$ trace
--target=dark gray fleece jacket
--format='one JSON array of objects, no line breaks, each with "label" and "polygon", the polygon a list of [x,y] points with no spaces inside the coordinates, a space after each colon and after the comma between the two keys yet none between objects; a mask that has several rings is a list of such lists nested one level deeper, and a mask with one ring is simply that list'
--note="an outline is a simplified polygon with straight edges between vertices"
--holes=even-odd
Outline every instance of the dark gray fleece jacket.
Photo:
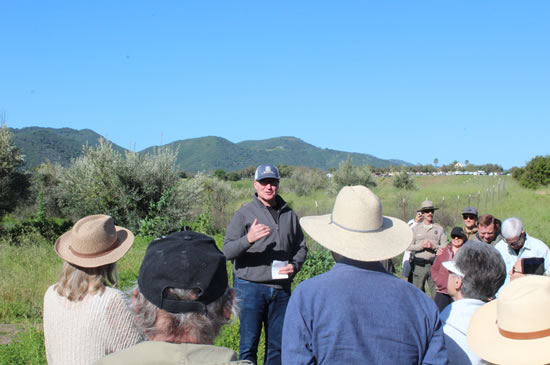
[{"label": "dark gray fleece jacket", "polygon": [[[265,205],[264,206],[256,197],[250,202],[243,205],[234,215],[227,229],[223,247],[223,252],[227,259],[232,260],[234,267],[233,275],[245,280],[261,283],[276,288],[289,288],[293,278],[272,280],[271,265],[274,260],[287,261],[295,267],[294,275],[298,272],[306,259],[307,249],[305,239],[297,216],[281,197],[277,194],[278,218],[278,225]],[[257,217],[258,223],[269,226],[271,234],[251,244],[249,243],[246,236],[250,227]]]}]

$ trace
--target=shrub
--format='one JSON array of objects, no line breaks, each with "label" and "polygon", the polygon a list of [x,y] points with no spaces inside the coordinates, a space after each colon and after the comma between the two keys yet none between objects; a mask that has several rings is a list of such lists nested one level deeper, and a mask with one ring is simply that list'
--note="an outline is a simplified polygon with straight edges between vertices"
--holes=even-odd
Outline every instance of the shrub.
[{"label": "shrub", "polygon": [[332,191],[336,193],[344,186],[349,186],[362,185],[366,187],[375,187],[376,183],[369,168],[366,166],[353,166],[350,157],[348,159],[340,163],[338,169],[334,173],[332,180]]},{"label": "shrub", "polygon": [[40,235],[41,239],[53,244],[58,237],[72,227],[72,223],[68,220],[57,218],[35,217],[22,220],[13,219],[6,215],[0,224],[0,239],[11,245],[18,245],[28,240],[31,235],[36,234]]},{"label": "shrub", "polygon": [[70,217],[73,221],[90,214],[107,214],[112,216],[117,224],[136,231],[143,225],[145,233],[157,235],[178,228],[186,214],[186,197],[182,196],[179,186],[180,178],[175,167],[177,152],[169,149],[157,149],[152,153],[140,155],[134,152],[128,152],[123,156],[114,150],[109,142],[102,140],[94,147],[85,146],[82,156],[73,161],[68,168],[56,168],[55,172],[46,172],[38,177],[43,181],[55,183],[55,188],[47,187],[55,196],[55,202],[65,217]]},{"label": "shrub", "polygon": [[324,172],[320,169],[301,167],[296,167],[292,172],[291,177],[283,181],[285,189],[295,193],[299,196],[303,196],[308,195],[317,190],[324,188],[327,184],[327,178]]},{"label": "shrub", "polygon": [[203,198],[205,210],[211,219],[210,230],[204,233],[210,234],[214,234],[225,230],[231,218],[232,212],[227,211],[227,208],[231,206],[234,196],[230,183],[210,178],[205,178],[202,183],[203,187]]},{"label": "shrub", "polygon": [[0,127],[0,216],[8,212],[12,212],[19,202],[27,197],[30,184],[28,176],[17,169],[25,162],[23,156],[18,149],[13,143],[12,135],[4,122]]},{"label": "shrub", "polygon": [[546,186],[550,184],[550,156],[537,156],[530,160],[525,167],[519,172],[515,173],[514,177],[519,181],[520,185],[525,186],[523,187],[534,189],[540,186]]},{"label": "shrub", "polygon": [[293,282],[293,286],[297,285],[301,282],[312,277],[319,275],[330,270],[334,266],[335,262],[329,250],[322,248],[317,248],[319,249],[309,251],[305,262],[301,269],[297,274]]},{"label": "shrub", "polygon": [[417,188],[415,183],[413,179],[407,172],[405,169],[402,169],[400,173],[393,178],[393,186],[399,189],[410,190],[416,190]]}]

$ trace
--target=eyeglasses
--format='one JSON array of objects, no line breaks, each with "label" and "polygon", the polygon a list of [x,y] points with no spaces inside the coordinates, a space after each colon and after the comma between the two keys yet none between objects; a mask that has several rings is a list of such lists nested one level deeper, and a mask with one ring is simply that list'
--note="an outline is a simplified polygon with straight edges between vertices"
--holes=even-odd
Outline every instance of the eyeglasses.
[{"label": "eyeglasses", "polygon": [[524,239],[524,235],[522,233],[518,238],[518,239],[512,242],[505,238],[503,238],[503,241],[509,245],[512,246],[517,246],[522,243],[523,239]]},{"label": "eyeglasses", "polygon": [[463,220],[475,220],[478,218],[474,215],[467,214],[463,215]]}]

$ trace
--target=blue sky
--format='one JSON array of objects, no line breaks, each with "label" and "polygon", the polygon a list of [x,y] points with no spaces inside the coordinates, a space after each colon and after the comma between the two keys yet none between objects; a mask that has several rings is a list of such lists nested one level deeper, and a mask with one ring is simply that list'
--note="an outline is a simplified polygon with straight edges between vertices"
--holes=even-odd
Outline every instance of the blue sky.
[{"label": "blue sky", "polygon": [[413,163],[449,163],[455,160],[476,163],[498,163],[504,167],[521,166],[535,156],[549,154],[550,101],[550,2],[544,1],[158,1],[41,1],[7,0],[0,2],[2,18],[0,70],[0,109],[9,127],[20,128],[28,126],[90,128],[125,148],[136,150],[189,138],[216,135],[234,142],[292,135],[318,147],[371,154],[381,158],[397,158]]}]

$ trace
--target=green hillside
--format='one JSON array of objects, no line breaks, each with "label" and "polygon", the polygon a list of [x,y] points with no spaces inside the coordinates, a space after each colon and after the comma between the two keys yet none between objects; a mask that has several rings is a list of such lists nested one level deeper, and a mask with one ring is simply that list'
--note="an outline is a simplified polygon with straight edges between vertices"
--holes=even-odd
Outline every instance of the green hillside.
[{"label": "green hillside", "polygon": [[[177,165],[179,169],[189,171],[211,171],[217,169],[223,169],[227,171],[238,170],[247,166],[256,164],[257,156],[252,152],[220,137],[209,136],[205,137],[182,140],[173,142],[163,146],[179,150],[178,151]],[[140,154],[152,152],[154,148],[159,148],[155,146],[146,149],[139,152]]]},{"label": "green hillside", "polygon": [[[77,157],[81,154],[83,145],[87,143],[92,146],[98,144],[99,140],[102,136],[89,129],[78,130],[67,128],[56,129],[54,128],[28,127],[20,129],[10,129],[14,137],[14,143],[22,152],[25,156],[25,164],[26,168],[31,169],[38,166],[43,162],[48,161],[61,164],[63,166],[68,166],[71,160]],[[113,144],[114,149],[122,152],[125,150],[117,145]]]},{"label": "green hillside", "polygon": [[[189,171],[213,171],[217,169],[222,169],[226,171],[233,171],[267,162],[278,165],[282,165],[315,167],[325,169],[336,168],[341,161],[351,157],[354,165],[371,165],[377,167],[384,167],[390,165],[409,164],[399,160],[383,160],[368,154],[353,153],[319,148],[294,137],[280,137],[256,141],[246,141],[235,143],[223,138],[214,136],[209,136],[176,141],[163,146],[178,150],[177,167],[182,170]],[[29,127],[20,129],[10,129],[14,136],[14,144],[25,154],[26,167],[30,169],[35,167],[48,160],[65,166],[69,165],[71,160],[81,155],[83,144],[96,145],[102,136],[89,129],[77,130],[66,128],[59,129],[35,127]],[[157,146],[153,146],[138,152],[142,154],[151,153]],[[114,148],[120,152],[127,151],[113,143]]]},{"label": "green hillside", "polygon": [[371,165],[377,167],[384,167],[391,164],[398,165],[408,164],[407,162],[396,160],[383,160],[368,154],[353,153],[320,148],[314,146],[294,137],[280,137],[258,141],[244,141],[237,144],[254,152],[263,154],[269,156],[270,160],[277,164],[297,165],[327,169],[331,167],[336,168],[341,161],[351,157],[354,165]]}]

